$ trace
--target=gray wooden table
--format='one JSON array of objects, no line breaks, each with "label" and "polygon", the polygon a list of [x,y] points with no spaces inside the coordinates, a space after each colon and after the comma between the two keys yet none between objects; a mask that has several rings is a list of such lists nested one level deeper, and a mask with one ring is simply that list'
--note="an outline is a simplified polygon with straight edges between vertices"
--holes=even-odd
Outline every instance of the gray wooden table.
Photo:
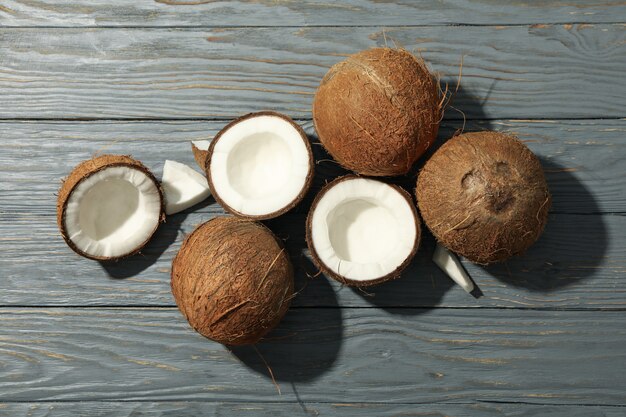
[{"label": "gray wooden table", "polygon": [[[41,0],[0,0],[0,416],[77,415],[253,415],[614,416],[626,415],[626,28],[626,2],[605,0],[550,2],[471,0],[378,2],[369,0],[333,1]],[[261,360],[252,349],[229,350],[192,332],[178,312],[169,291],[170,262],[186,232],[223,210],[213,200],[170,218],[141,256],[106,266],[75,256],[60,239],[55,222],[55,194],[60,180],[74,165],[97,152],[131,153],[159,174],[166,158],[194,164],[188,141],[211,138],[232,117],[265,108],[285,112],[301,122],[315,143],[309,106],[319,80],[331,65],[357,50],[393,42],[422,55],[446,81],[455,84],[460,62],[464,56],[462,85],[442,125],[439,144],[467,121],[465,128],[505,130],[517,134],[541,157],[555,201],[544,237],[525,256],[496,267],[466,266],[485,295],[476,300],[455,286],[430,263],[434,239],[426,235],[420,253],[402,279],[363,293],[320,278],[308,281],[305,271],[314,271],[304,245],[303,224],[311,198],[325,180],[341,173],[331,162],[320,162],[314,188],[305,202],[294,211],[267,224],[287,241],[297,270],[297,286],[302,289],[283,323],[258,348],[272,367],[282,392],[279,396]]]}]

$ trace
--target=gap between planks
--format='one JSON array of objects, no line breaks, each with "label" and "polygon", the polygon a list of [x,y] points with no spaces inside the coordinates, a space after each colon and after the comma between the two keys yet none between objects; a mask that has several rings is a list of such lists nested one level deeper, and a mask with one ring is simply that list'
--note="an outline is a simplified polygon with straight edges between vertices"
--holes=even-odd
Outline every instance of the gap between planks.
[{"label": "gap between planks", "polygon": [[311,24],[301,25],[169,25],[161,26],[139,25],[81,25],[77,26],[67,25],[24,25],[6,26],[0,25],[0,30],[21,29],[66,29],[70,30],[83,29],[88,30],[101,29],[105,30],[112,29],[132,29],[144,30],[146,29],[181,30],[242,29],[290,29],[313,28],[326,28],[330,29],[337,28],[419,28],[446,27],[496,27],[500,28],[517,27],[525,27],[537,25],[553,26],[570,25],[620,25],[625,23],[625,21],[613,21],[597,23],[591,23],[587,21],[575,21],[560,21],[547,23],[541,22],[531,22],[500,24],[489,23],[477,24],[457,22],[425,24],[397,24],[383,25],[377,24],[355,25],[350,24],[336,25]]},{"label": "gap between planks", "polygon": [[254,405],[278,405],[301,404],[310,406],[321,405],[332,405],[350,407],[382,405],[383,406],[424,405],[458,406],[483,404],[502,405],[518,405],[542,407],[558,406],[569,407],[590,407],[613,408],[626,408],[626,404],[610,404],[582,403],[578,404],[562,403],[539,403],[523,401],[485,400],[478,399],[471,401],[452,402],[438,401],[414,402],[394,402],[372,401],[345,402],[329,401],[295,401],[291,400],[283,401],[236,401],[222,400],[218,401],[198,399],[164,400],[143,399],[125,400],[66,400],[61,399],[57,400],[22,400],[0,401],[0,405],[4,404],[8,405],[13,404],[73,404],[88,403],[111,404],[153,403],[164,404],[197,403],[208,403]]},{"label": "gap between planks", "polygon": [[[4,118],[0,117],[0,123],[30,122],[43,123],[72,122],[92,122],[96,123],[105,122],[136,123],[175,122],[226,122],[231,121],[238,116],[231,117],[183,117],[179,118],[175,117],[159,117],[155,118],[151,117],[141,118],[143,117],[126,118],[122,117],[118,118],[111,118],[73,117],[67,118],[60,117],[50,118]],[[442,119],[451,121],[464,120],[469,122],[492,121],[505,121],[533,122],[552,121],[556,122],[563,121],[603,121],[622,120],[626,121],[626,115],[622,116],[600,117],[577,117],[555,118],[556,117],[536,118],[491,117],[475,118],[469,117],[457,119]],[[313,118],[294,117],[293,120],[300,123],[312,122]]]},{"label": "gap between planks", "polygon": [[[626,311],[626,307],[553,307],[549,306],[541,307],[511,306],[478,306],[385,306],[384,310],[423,310],[428,311],[436,309],[441,310],[521,310],[525,311],[584,312],[597,312],[601,311],[614,312]],[[175,304],[169,305],[145,304],[127,305],[101,304],[103,305],[59,304],[27,305],[16,304],[2,304],[0,309],[45,310],[43,309],[55,310],[70,309],[109,310],[132,311],[138,310],[147,311],[153,310],[166,311],[175,311],[179,309]],[[323,309],[334,310],[334,309],[349,310],[357,310],[380,309],[381,307],[375,305],[367,306],[343,306],[331,305],[301,306],[295,305],[290,307],[290,310]]]}]

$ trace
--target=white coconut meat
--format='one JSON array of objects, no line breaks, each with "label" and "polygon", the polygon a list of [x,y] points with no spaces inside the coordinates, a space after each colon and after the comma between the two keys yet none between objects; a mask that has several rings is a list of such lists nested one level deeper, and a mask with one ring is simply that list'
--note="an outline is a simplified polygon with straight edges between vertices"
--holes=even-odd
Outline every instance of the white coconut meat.
[{"label": "white coconut meat", "polygon": [[80,181],[70,194],[65,211],[64,223],[68,237],[79,250],[93,257],[100,258],[116,258],[132,253],[149,239],[159,224],[161,212],[161,196],[156,183],[142,171],[128,166],[111,166],[103,169]]},{"label": "white coconut meat", "polygon": [[322,263],[335,274],[353,281],[367,281],[379,279],[395,272],[414,251],[418,231],[417,218],[409,202],[398,190],[380,181],[356,177],[338,182],[325,192],[314,207],[310,221],[310,239],[316,253]]},{"label": "white coconut meat", "polygon": [[244,216],[263,216],[280,211],[294,202],[301,194],[307,183],[311,168],[311,163],[309,149],[299,130],[286,119],[278,116],[264,114],[240,119],[225,129],[217,138],[210,157],[209,172],[213,192],[223,205]]},{"label": "white coconut meat", "polygon": [[165,208],[168,215],[177,213],[203,201],[211,194],[205,177],[187,165],[171,160],[166,160],[164,164],[162,180],[161,184],[163,189],[166,204]]},{"label": "white coconut meat", "polygon": [[452,253],[439,243],[437,243],[433,258],[433,262],[455,282],[467,292],[470,293],[474,290],[474,284],[462,265],[457,256]]}]

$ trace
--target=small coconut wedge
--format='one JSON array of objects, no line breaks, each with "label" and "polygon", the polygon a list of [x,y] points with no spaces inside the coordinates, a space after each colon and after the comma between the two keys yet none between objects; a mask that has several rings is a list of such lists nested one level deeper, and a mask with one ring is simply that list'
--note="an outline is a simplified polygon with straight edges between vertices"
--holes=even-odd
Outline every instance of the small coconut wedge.
[{"label": "small coconut wedge", "polygon": [[305,195],[313,179],[314,162],[309,142],[305,133],[300,126],[287,116],[273,112],[260,112],[246,115],[228,124],[210,143],[205,171],[211,191],[216,200],[228,211],[238,216],[253,219],[267,219],[276,217],[295,207]]},{"label": "small coconut wedge", "polygon": [[164,218],[164,201],[162,191],[158,181],[146,167],[138,161],[128,156],[114,155],[104,155],[80,163],[64,181],[58,193],[57,206],[57,221],[61,234],[69,247],[77,253],[87,258],[104,261],[119,259],[139,252],[154,234],[159,224]]},{"label": "small coconut wedge", "polygon": [[414,256],[419,246],[421,229],[416,207],[408,193],[399,187],[371,179],[348,175],[337,179],[326,185],[315,198],[307,219],[307,243],[315,264],[327,275],[345,284],[355,286],[369,286],[384,282],[398,277]]},{"label": "small coconut wedge", "polygon": [[437,243],[433,258],[433,262],[455,282],[465,290],[466,292],[471,293],[475,287],[473,282],[463,267],[456,255],[449,251],[443,246],[441,244]]},{"label": "small coconut wedge", "polygon": [[170,215],[177,213],[195,205],[206,199],[210,195],[210,191],[204,176],[185,164],[170,160],[166,160],[164,165],[161,185],[165,196],[165,206],[166,214]]},{"label": "small coconut wedge", "polygon": [[207,155],[208,157],[208,151],[211,141],[207,140],[199,140],[195,141],[191,141],[191,145],[194,158],[199,167],[204,171],[205,170]]}]

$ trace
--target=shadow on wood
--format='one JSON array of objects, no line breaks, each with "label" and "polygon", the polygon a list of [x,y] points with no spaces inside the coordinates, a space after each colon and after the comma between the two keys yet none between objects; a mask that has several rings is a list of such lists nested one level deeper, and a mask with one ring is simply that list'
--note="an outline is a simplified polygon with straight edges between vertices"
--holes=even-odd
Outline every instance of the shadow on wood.
[{"label": "shadow on wood", "polygon": [[[231,347],[231,351],[240,361],[253,370],[270,378],[268,366],[272,369],[273,376],[278,381],[296,382],[312,380],[329,370],[336,360],[341,347],[343,336],[342,313],[333,290],[328,281],[322,276],[311,280],[299,273],[296,277],[296,291],[306,285],[318,293],[324,293],[323,297],[329,304],[323,308],[307,307],[291,308],[282,322],[259,343],[255,346]],[[296,297],[303,296],[299,293]]]},{"label": "shadow on wood", "polygon": [[[544,157],[540,157],[551,190],[556,188],[551,184],[557,182],[568,185],[559,189],[575,190],[578,199],[585,202],[584,215],[559,216],[560,222],[557,222],[555,216],[550,216],[544,233],[535,244],[522,256],[513,258],[502,264],[485,267],[486,271],[502,281],[515,286],[524,287],[532,291],[552,291],[571,284],[594,274],[598,266],[602,263],[608,244],[608,238],[602,215],[596,214],[600,212],[592,194],[576,177],[571,171]],[[553,207],[560,197],[558,194],[553,193]]]},{"label": "shadow on wood", "polygon": [[203,202],[186,210],[166,217],[166,222],[160,225],[156,233],[140,253],[125,259],[120,260],[116,262],[100,262],[101,266],[111,278],[120,279],[128,278],[136,275],[143,271],[155,263],[159,258],[176,239],[179,233],[182,224],[189,213],[200,209],[214,202],[214,198],[210,197]]},{"label": "shadow on wood", "polygon": [[[423,313],[437,306],[447,291],[453,287],[454,282],[435,266],[432,260],[435,243],[434,237],[425,229],[422,234],[422,240],[419,251],[411,263],[399,278],[370,288],[363,289],[352,287],[351,289],[370,303],[391,313],[405,315],[415,315]],[[415,308],[417,299],[419,307]]]}]

